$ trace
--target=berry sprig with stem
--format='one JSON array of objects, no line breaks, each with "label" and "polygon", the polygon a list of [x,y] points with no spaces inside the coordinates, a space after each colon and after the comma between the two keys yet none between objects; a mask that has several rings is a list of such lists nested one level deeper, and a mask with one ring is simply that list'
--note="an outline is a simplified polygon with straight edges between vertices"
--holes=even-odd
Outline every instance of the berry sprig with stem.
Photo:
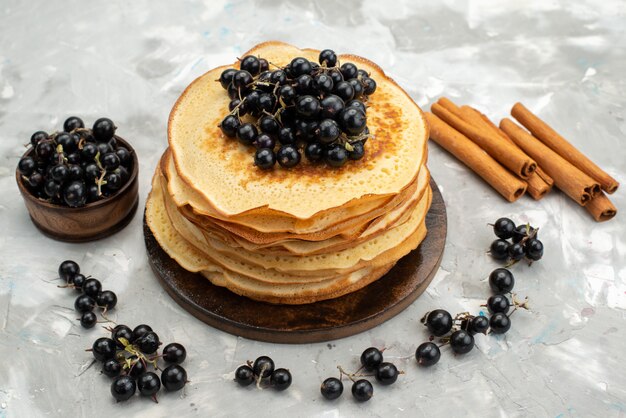
[{"label": "berry sprig with stem", "polygon": [[253,362],[249,360],[245,364],[238,367],[235,372],[235,376],[234,380],[241,386],[248,386],[256,381],[257,390],[269,387],[279,391],[285,390],[292,384],[292,376],[289,370],[284,368],[276,368],[273,359],[268,356],[260,356]]},{"label": "berry sprig with stem", "polygon": [[[331,377],[324,380],[320,387],[320,391],[323,397],[329,400],[333,400],[339,398],[343,391],[343,378],[346,377],[352,382],[351,392],[355,400],[359,402],[365,402],[372,398],[374,391],[373,384],[366,378],[374,377],[379,384],[386,385],[391,385],[396,381],[399,375],[404,374],[404,371],[398,370],[396,366],[392,363],[384,361],[383,356],[385,348],[379,349],[375,347],[369,347],[360,355],[360,366],[355,372],[351,373],[347,372],[342,366],[338,365],[339,374],[339,378]],[[360,373],[363,369],[370,373]]]},{"label": "berry sprig with stem", "polygon": [[[519,309],[529,309],[528,297],[521,300],[512,292],[515,282],[513,274],[505,268],[498,268],[489,275],[489,285],[494,293],[485,304],[479,305],[487,308],[492,317],[488,318],[482,314],[475,316],[468,312],[457,313],[453,318],[449,312],[443,309],[436,309],[427,313],[421,318],[421,322],[426,326],[431,334],[428,341],[422,344],[416,349],[415,356],[418,365],[427,367],[435,364],[439,361],[441,354],[440,348],[449,344],[454,354],[466,354],[474,348],[474,334],[504,334],[511,328],[510,316]],[[439,337],[439,344],[434,342],[435,337]],[[506,295],[510,295],[510,301]],[[509,313],[511,306],[513,310]]]},{"label": "berry sprig with stem", "polygon": [[103,290],[101,282],[93,277],[81,274],[79,264],[71,260],[66,260],[60,264],[58,270],[59,278],[67,284],[57,286],[60,288],[69,288],[77,290],[81,293],[75,301],[74,308],[82,315],[78,319],[83,328],[93,328],[98,323],[103,323],[99,321],[93,309],[100,309],[100,313],[105,322],[114,322],[106,316],[107,312],[112,309],[117,305],[117,295],[113,292],[109,290]]},{"label": "berry sprig with stem", "polygon": [[[506,267],[510,267],[526,257],[530,266],[535,261],[539,260],[543,257],[544,247],[541,241],[537,239],[539,228],[533,228],[529,223],[516,226],[511,219],[503,217],[498,219],[494,224],[487,224],[493,227],[494,233],[499,238],[492,242],[488,252],[494,259],[506,261]],[[507,241],[511,239],[512,242]]]}]

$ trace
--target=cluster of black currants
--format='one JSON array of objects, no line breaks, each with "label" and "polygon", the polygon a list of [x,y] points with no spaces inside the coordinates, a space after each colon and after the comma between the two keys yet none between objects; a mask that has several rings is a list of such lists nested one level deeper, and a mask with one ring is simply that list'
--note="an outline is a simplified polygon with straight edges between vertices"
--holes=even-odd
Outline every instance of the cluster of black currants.
[{"label": "cluster of black currants", "polygon": [[[369,380],[365,379],[361,379],[355,380],[355,378],[373,376],[381,385],[390,385],[396,382],[399,374],[402,374],[393,363],[383,361],[383,351],[375,347],[370,347],[363,351],[360,357],[361,367],[354,373],[347,373],[339,366],[340,378],[330,377],[324,380],[321,385],[320,390],[323,397],[329,400],[333,400],[339,398],[343,392],[343,386],[342,379],[345,374],[353,383],[351,390],[354,399],[360,402],[365,402],[373,397],[373,386]],[[359,372],[363,369],[374,374],[360,374]]]},{"label": "cluster of black currants", "polygon": [[[537,239],[538,232],[538,228],[534,228],[527,224],[516,226],[514,222],[508,218],[500,218],[493,225],[494,233],[499,239],[493,241],[490,247],[490,253],[494,259],[505,260],[511,264],[515,263],[526,257],[530,262],[539,260],[543,257],[544,247],[541,241]],[[513,242],[508,242],[509,238]]]},{"label": "cluster of black currants", "polygon": [[67,284],[59,287],[72,288],[79,292],[80,294],[75,301],[74,306],[75,310],[81,314],[80,321],[81,326],[88,329],[94,327],[98,321],[95,313],[93,312],[95,308],[101,308],[103,317],[110,310],[116,306],[118,300],[116,295],[113,291],[107,290],[102,290],[102,285],[100,281],[92,277],[81,274],[79,265],[75,262],[67,259],[60,264],[58,270],[59,278],[65,281]]},{"label": "cluster of black currants", "polygon": [[[158,350],[161,343],[158,336],[150,326],[143,324],[132,329],[125,325],[120,325],[106,329],[111,332],[111,336],[97,339],[90,350],[97,361],[102,362],[102,373],[114,379],[111,385],[111,394],[118,401],[125,401],[131,398],[138,389],[141,395],[150,397],[157,403],[156,395],[163,385],[167,391],[177,391],[181,389],[188,383],[186,370],[180,365],[186,358],[186,351],[183,345],[176,343],[170,343],[163,348],[162,354],[158,355]],[[157,364],[160,358],[168,365],[162,371]],[[147,371],[150,365],[154,371]],[[161,377],[155,372],[161,370]]]},{"label": "cluster of black currants", "polygon": [[[483,306],[487,308],[491,315],[490,319],[483,315],[474,316],[466,312],[458,314],[453,318],[449,312],[443,309],[437,309],[427,313],[421,320],[431,333],[431,341],[423,343],[417,348],[415,355],[418,364],[422,366],[432,366],[440,360],[440,347],[448,343],[455,354],[464,354],[470,352],[474,346],[474,334],[504,334],[511,328],[510,307],[527,309],[527,299],[520,303],[511,292],[515,282],[513,274],[505,268],[498,268],[489,275],[489,285],[494,293]],[[438,345],[432,341],[436,337],[441,337],[441,345]],[[506,293],[511,293],[513,304],[507,298]]]},{"label": "cluster of black currants", "polygon": [[253,362],[249,361],[244,365],[239,366],[235,372],[235,381],[242,386],[248,386],[256,381],[257,387],[260,388],[262,383],[278,391],[282,391],[288,388],[292,382],[292,375],[288,369],[281,368],[275,369],[275,362],[268,356],[260,356]]},{"label": "cluster of black currants", "polygon": [[83,121],[79,118],[74,116],[67,119],[64,123],[62,132],[56,132],[50,135],[42,131],[35,132],[31,137],[30,144],[33,150],[27,155],[19,160],[18,169],[24,183],[33,195],[56,204],[79,207],[111,195],[118,191],[129,179],[133,159],[129,150],[125,147],[118,144],[114,135],[116,127],[111,119],[103,118],[96,120],[92,129],[85,128]]},{"label": "cluster of black currants", "polygon": [[219,124],[226,137],[236,138],[243,144],[256,146],[254,164],[262,169],[272,169],[277,161],[283,167],[290,168],[300,163],[302,148],[307,159],[312,162],[324,162],[333,167],[341,167],[349,160],[360,160],[364,155],[364,146],[369,136],[365,104],[376,89],[376,83],[369,74],[352,63],[339,64],[336,54],[331,50],[326,49],[319,54],[319,64],[302,57],[294,58],[287,66],[270,70],[268,60],[249,55],[240,60],[240,70],[228,69],[221,74],[219,81],[231,99],[229,106],[230,113]]}]

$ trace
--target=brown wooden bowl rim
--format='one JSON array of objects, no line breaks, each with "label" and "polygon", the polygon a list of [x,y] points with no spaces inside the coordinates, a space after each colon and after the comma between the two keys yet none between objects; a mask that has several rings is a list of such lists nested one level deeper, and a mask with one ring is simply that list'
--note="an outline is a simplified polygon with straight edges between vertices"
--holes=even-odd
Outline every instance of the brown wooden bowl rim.
[{"label": "brown wooden bowl rim", "polygon": [[[80,207],[72,207],[55,204],[40,199],[33,195],[30,191],[24,184],[18,169],[16,167],[16,181],[23,197],[31,201],[40,206],[49,208],[50,209],[61,209],[70,212],[74,211],[77,212],[104,206],[114,201],[122,195],[123,195],[126,190],[132,186],[138,175],[138,160],[137,155],[133,147],[124,139],[117,135],[114,135],[115,140],[120,142],[130,151],[133,159],[133,168],[129,179],[124,186],[114,194],[98,201],[89,203]],[[28,156],[34,151],[34,147],[30,146],[21,158]]]}]

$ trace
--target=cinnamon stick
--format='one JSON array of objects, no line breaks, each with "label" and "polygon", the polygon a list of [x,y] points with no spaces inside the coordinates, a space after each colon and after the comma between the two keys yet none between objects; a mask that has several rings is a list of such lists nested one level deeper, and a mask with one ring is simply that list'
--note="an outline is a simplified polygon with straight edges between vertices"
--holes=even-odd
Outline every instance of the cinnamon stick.
[{"label": "cinnamon stick", "polygon": [[604,193],[600,193],[600,194],[593,198],[591,200],[585,207],[586,209],[597,222],[601,222],[609,220],[613,218],[617,214],[617,209],[609,199]]},{"label": "cinnamon stick", "polygon": [[556,186],[582,206],[586,205],[592,198],[600,193],[600,187],[598,183],[587,175],[574,166],[562,157],[509,119],[505,118],[500,123],[500,127],[518,146],[535,159],[554,180]]},{"label": "cinnamon stick", "polygon": [[506,199],[510,202],[512,202],[520,198],[526,190],[526,183],[518,178],[503,167],[487,153],[472,141],[436,116],[428,112],[425,112],[426,119],[430,127],[430,138],[452,154],[471,169],[488,183]]},{"label": "cinnamon stick", "polygon": [[[469,106],[463,106],[459,108],[459,113],[465,121],[472,124],[478,128],[491,131],[497,135],[502,139],[510,143],[519,149],[515,143],[483,114],[477,110]],[[552,186],[547,184],[535,171],[526,179],[527,185],[527,191],[534,200],[539,200],[542,198],[551,190]]]},{"label": "cinnamon stick", "polygon": [[595,164],[564,138],[551,128],[551,127],[520,103],[516,103],[511,110],[511,115],[532,133],[537,138],[550,148],[579,169],[598,182],[605,191],[610,194],[616,191],[619,185],[617,181]]},{"label": "cinnamon stick", "polygon": [[524,153],[518,148],[507,142],[501,140],[492,132],[479,129],[468,123],[438,103],[434,103],[431,107],[432,112],[456,130],[473,141],[504,166],[523,179],[527,179],[535,170],[537,165],[535,161]]},{"label": "cinnamon stick", "polygon": [[[499,135],[504,139],[509,140],[507,141],[513,142],[509,136],[504,132],[488,118],[483,114],[479,112],[482,118],[486,123],[488,125]],[[554,184],[554,180],[538,165],[535,172],[551,189]]]}]

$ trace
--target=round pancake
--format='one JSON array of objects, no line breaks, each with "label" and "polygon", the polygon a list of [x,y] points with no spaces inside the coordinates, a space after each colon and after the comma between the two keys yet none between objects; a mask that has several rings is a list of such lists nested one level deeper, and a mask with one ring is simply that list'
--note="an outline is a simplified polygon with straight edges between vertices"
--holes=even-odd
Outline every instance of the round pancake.
[{"label": "round pancake", "polygon": [[[168,202],[167,195],[164,194],[163,200],[172,225],[183,238],[200,251],[205,254],[208,261],[216,264],[228,270],[251,277],[262,282],[283,284],[284,283],[304,283],[316,281],[323,281],[361,268],[361,266],[354,268],[345,269],[338,271],[317,270],[312,272],[308,271],[304,274],[293,272],[282,272],[275,269],[266,269],[232,257],[227,254],[219,253],[209,246],[202,233],[183,217],[180,215],[172,201]],[[425,207],[430,203],[428,195],[420,204]],[[379,264],[379,262],[374,261],[367,264],[369,267]],[[384,255],[380,258],[386,260],[390,258]],[[159,187],[156,183],[154,187]],[[154,198],[158,198],[157,194]]]},{"label": "round pancake", "polygon": [[298,234],[302,234],[318,232],[354,217],[366,214],[398,199],[401,194],[363,201],[355,201],[338,208],[329,209],[318,213],[314,217],[304,220],[297,219],[292,217],[280,216],[268,214],[259,214],[247,212],[243,214],[227,217],[216,211],[212,210],[208,205],[204,204],[201,196],[193,189],[187,186],[180,178],[176,172],[174,162],[168,148],[161,162],[161,168],[167,179],[169,194],[179,207],[190,206],[195,214],[201,217],[209,217],[245,227],[264,233],[277,232],[284,232]]},{"label": "round pancake", "polygon": [[[368,142],[364,158],[357,162],[351,162],[339,169],[331,169],[323,165],[313,165],[305,161],[292,169],[277,168],[271,171],[262,171],[253,166],[252,149],[222,135],[218,125],[227,112],[228,96],[216,80],[226,67],[217,68],[196,79],[183,93],[172,110],[168,126],[168,138],[178,174],[185,183],[199,193],[214,210],[225,216],[232,216],[254,210],[302,219],[307,219],[322,211],[339,207],[355,200],[393,196],[401,191],[414,180],[425,159],[428,129],[421,111],[405,92],[376,65],[360,57],[346,55],[338,57],[341,61],[354,63],[370,73],[379,87],[368,103],[368,126],[373,137]],[[260,44],[247,53],[261,56],[278,65],[285,64],[298,55],[316,60],[318,52],[313,50],[300,50],[292,46],[277,42]]]}]

